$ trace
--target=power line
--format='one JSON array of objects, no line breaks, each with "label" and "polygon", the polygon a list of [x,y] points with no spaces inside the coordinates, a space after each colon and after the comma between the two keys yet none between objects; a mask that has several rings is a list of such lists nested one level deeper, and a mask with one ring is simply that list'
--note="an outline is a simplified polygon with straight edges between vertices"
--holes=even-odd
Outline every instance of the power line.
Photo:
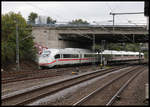
[{"label": "power line", "polygon": [[[101,25],[101,29],[102,28],[107,31],[113,34],[114,35],[115,34],[113,30],[113,32],[104,27],[104,25]],[[131,40],[131,39],[126,36],[124,36],[126,35],[121,33],[121,35],[125,38],[126,38],[130,41],[134,43],[135,42]],[[95,23],[96,23],[96,22],[95,21]]]},{"label": "power line", "polygon": [[[131,12],[129,13],[122,13],[124,14],[120,13],[116,13],[110,12],[111,13],[109,14],[114,13],[112,14],[114,18],[114,16],[116,15],[120,15],[131,14]],[[144,12],[132,12],[132,14],[144,14]],[[122,10],[119,6],[118,10]],[[129,20],[125,17],[122,18],[126,18],[124,19]],[[118,7],[118,6],[117,5],[117,7]],[[114,24],[114,23],[113,22],[113,24]],[[115,14],[115,15],[114,15],[114,14]]]},{"label": "power line", "polygon": [[136,12],[124,13],[115,13],[110,12],[110,15],[114,16],[113,17],[113,31],[114,29],[115,19],[115,15],[120,15],[133,14],[144,14],[144,12]]}]

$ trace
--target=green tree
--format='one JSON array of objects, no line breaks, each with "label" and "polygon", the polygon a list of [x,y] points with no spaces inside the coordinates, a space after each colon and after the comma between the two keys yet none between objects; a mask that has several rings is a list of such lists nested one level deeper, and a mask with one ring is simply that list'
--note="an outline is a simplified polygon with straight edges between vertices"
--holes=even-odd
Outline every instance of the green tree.
[{"label": "green tree", "polygon": [[[18,13],[9,12],[9,13],[2,15],[2,32],[1,39],[2,37],[1,44],[1,51],[2,57],[1,62],[2,60],[2,66],[9,63],[14,63],[16,59],[16,21],[18,26],[19,46],[19,52],[20,60],[35,60],[36,50],[34,47],[34,45],[33,38],[30,37],[32,30],[31,26],[27,25],[26,21],[25,20],[20,13],[16,14]],[[28,39],[23,39],[26,38]]]},{"label": "green tree", "polygon": [[140,50],[140,44],[138,43],[130,44],[132,43],[127,43],[126,46],[126,50],[128,51],[132,51],[136,52]]},{"label": "green tree", "polygon": [[55,24],[56,22],[56,20],[54,20],[50,17],[47,17],[47,24]]},{"label": "green tree", "polygon": [[[109,44],[108,44],[107,48],[110,50],[115,50],[119,51],[123,50],[123,46],[119,43],[111,43]],[[125,50],[125,49],[124,48],[124,50]]]},{"label": "green tree", "polygon": [[29,23],[34,24],[35,24],[35,20],[38,16],[38,14],[37,13],[31,12],[29,16],[28,15],[28,19]]},{"label": "green tree", "polygon": [[73,21],[68,23],[71,24],[76,24],[74,25],[83,24],[88,25],[90,24],[86,21],[81,20],[83,19],[74,19],[76,20],[71,20]]},{"label": "green tree", "polygon": [[125,43],[124,45],[121,43],[109,43],[108,45],[108,49],[111,50],[124,51],[132,51],[136,52],[140,50],[140,48],[139,45],[140,47],[139,43],[133,43],[135,44],[131,43]]}]

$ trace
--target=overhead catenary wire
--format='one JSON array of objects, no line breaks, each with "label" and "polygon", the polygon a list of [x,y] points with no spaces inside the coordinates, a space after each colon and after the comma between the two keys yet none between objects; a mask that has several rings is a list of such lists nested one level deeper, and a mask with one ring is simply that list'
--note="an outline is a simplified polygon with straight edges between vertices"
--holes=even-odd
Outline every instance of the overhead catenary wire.
[{"label": "overhead catenary wire", "polygon": [[[106,6],[108,6],[110,10],[110,14],[113,13],[113,10],[106,2]],[[123,36],[124,37],[133,42],[134,44],[134,41],[130,40],[131,39],[122,34]],[[113,20],[113,27],[114,26],[114,21]],[[115,33],[113,32],[111,32],[113,34]],[[113,28],[113,31],[114,31],[114,27]],[[113,17],[114,19],[114,14]],[[103,26],[103,28],[104,28],[104,27]]]},{"label": "overhead catenary wire", "polygon": [[[132,12],[120,13],[116,13],[115,14],[114,9],[111,8],[112,7],[108,5],[109,4],[107,2],[106,4],[107,4],[106,6],[108,6],[109,10],[110,9],[110,15],[112,13],[116,15],[120,15],[129,14],[144,14],[144,12],[134,12],[130,13]],[[115,5],[118,9],[119,11],[123,10],[117,5]],[[122,18],[124,18],[128,21],[129,20],[125,17]],[[127,23],[128,23],[128,22],[127,21]]]},{"label": "overhead catenary wire", "polygon": [[[107,31],[111,33],[111,34],[115,34],[115,33],[111,31],[104,27],[104,25],[100,25],[103,27],[100,27]],[[124,36],[123,37],[127,38],[128,40],[134,43],[134,41],[133,41],[129,38],[123,34],[122,33],[120,34]],[[96,22],[95,21],[95,23],[96,23]]]},{"label": "overhead catenary wire", "polygon": [[[114,13],[110,12],[110,15],[113,15],[113,27],[114,25],[114,16],[116,15],[120,15],[133,14],[143,14],[145,12],[136,12],[124,13]],[[113,29],[114,31],[114,26]],[[128,20],[128,19],[127,18],[127,20]],[[127,38],[127,37],[126,36],[126,38]],[[134,44],[134,41],[133,42]]]}]

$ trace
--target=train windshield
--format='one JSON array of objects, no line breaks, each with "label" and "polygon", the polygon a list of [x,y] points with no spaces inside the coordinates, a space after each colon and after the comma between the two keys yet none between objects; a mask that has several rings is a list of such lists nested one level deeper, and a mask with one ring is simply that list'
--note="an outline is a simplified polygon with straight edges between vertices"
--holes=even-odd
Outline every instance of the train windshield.
[{"label": "train windshield", "polygon": [[44,51],[42,54],[43,57],[48,57],[49,56],[51,52],[49,51]]}]

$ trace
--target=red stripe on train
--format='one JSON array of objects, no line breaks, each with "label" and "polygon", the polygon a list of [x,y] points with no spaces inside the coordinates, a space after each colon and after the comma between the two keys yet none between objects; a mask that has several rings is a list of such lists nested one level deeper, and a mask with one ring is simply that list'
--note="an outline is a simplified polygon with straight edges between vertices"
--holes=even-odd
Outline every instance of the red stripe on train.
[{"label": "red stripe on train", "polygon": [[52,61],[54,62],[46,63],[41,63],[38,65],[46,65],[51,64],[56,62],[56,60]]},{"label": "red stripe on train", "polygon": [[88,60],[88,58],[83,58],[81,59],[58,59],[58,61],[66,61],[79,60]]},{"label": "red stripe on train", "polygon": [[[87,58],[83,58],[81,59],[58,59],[58,61],[66,61],[79,60],[90,60]],[[46,65],[51,64],[56,62],[56,59],[55,61],[48,63],[41,63],[38,65]]]}]

